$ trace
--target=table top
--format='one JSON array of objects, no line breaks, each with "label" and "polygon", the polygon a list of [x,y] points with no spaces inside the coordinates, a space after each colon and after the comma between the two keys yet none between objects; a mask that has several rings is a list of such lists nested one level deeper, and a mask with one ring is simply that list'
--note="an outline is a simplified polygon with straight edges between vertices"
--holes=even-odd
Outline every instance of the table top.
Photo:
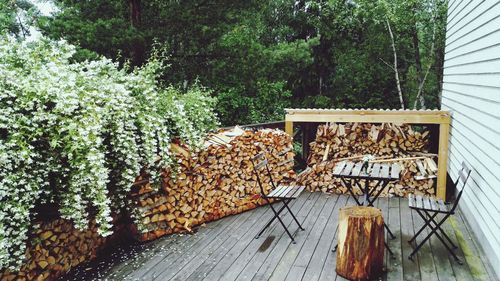
[{"label": "table top", "polygon": [[362,161],[358,161],[354,162],[345,160],[347,161],[341,161],[336,164],[333,170],[333,176],[349,178],[367,179],[380,180],[399,180],[400,176],[401,168],[400,164],[396,163],[369,163],[367,169],[362,169],[363,163]]}]

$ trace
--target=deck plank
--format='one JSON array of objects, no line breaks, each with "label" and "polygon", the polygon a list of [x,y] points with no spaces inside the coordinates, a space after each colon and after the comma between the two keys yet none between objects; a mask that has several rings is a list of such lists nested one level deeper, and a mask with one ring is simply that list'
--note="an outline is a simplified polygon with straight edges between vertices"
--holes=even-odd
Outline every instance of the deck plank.
[{"label": "deck plank", "polygon": [[401,244],[403,243],[407,243],[406,241],[402,241],[401,220],[400,211],[400,202],[405,203],[408,201],[404,200],[400,200],[400,198],[391,198],[388,203],[389,207],[389,212],[388,225],[393,233],[395,237],[394,239],[388,239],[387,243],[393,252],[393,257],[388,257],[386,260],[386,280],[391,281],[403,280],[403,263],[402,259],[407,258],[403,256]]},{"label": "deck plank", "polygon": [[[247,245],[254,240],[255,235],[259,232],[261,228],[271,217],[271,212],[269,207],[264,208],[260,208],[268,213],[269,217],[260,219],[258,223],[250,225],[251,230],[241,237],[235,245],[226,251],[223,251],[219,254],[223,255],[221,256],[218,254],[211,256],[198,268],[185,280],[200,280],[209,275],[212,270],[218,263],[223,262],[229,258],[226,258],[232,254],[238,254],[242,251],[241,248]],[[306,200],[310,195],[310,193],[308,193],[298,199],[293,201],[290,205],[290,208],[294,211],[301,208]],[[284,211],[283,217],[287,215],[287,212]],[[263,237],[258,239],[263,239]]]},{"label": "deck plank", "polygon": [[414,250],[407,241],[411,239],[415,234],[413,226],[413,221],[411,213],[411,210],[408,205],[408,200],[400,198],[400,205],[401,227],[401,243],[402,253],[403,275],[404,280],[422,280],[420,275],[418,255],[414,255],[413,261],[408,258],[409,254]]},{"label": "deck plank", "polygon": [[213,232],[206,236],[199,236],[198,239],[191,239],[191,243],[188,245],[177,247],[175,247],[179,250],[174,249],[172,253],[163,259],[150,269],[145,272],[141,270],[133,272],[128,278],[134,279],[153,280],[159,276],[168,269],[174,264],[177,265],[186,260],[185,259],[193,253],[197,253],[199,249],[203,247],[213,241],[214,237],[217,237],[223,233],[234,224],[238,222],[237,216],[232,216],[222,219],[224,220],[219,227],[215,228]]},{"label": "deck plank", "polygon": [[221,227],[231,221],[228,217],[215,222],[207,228],[202,228],[196,233],[192,235],[178,235],[178,239],[172,245],[170,248],[161,247],[157,247],[153,253],[146,254],[143,259],[133,261],[127,268],[121,270],[109,279],[116,280],[122,280],[126,278],[130,278],[132,276],[139,276],[153,270],[163,259],[167,258],[171,255],[178,249],[188,249],[191,245],[204,238],[211,237]]},{"label": "deck plank", "polygon": [[[283,234],[274,246],[267,257],[262,263],[259,269],[253,277],[252,280],[269,280],[279,262],[289,246],[292,246],[290,239]],[[312,217],[308,214],[314,210],[314,206],[310,206],[310,211],[306,213],[298,214],[298,219],[303,222],[302,224],[305,229],[307,229],[303,232],[310,230],[310,225],[307,220]],[[315,198],[309,201],[314,204],[320,198]]]},{"label": "deck plank", "polygon": [[325,228],[321,236],[317,246],[303,276],[303,280],[311,281],[315,281],[319,280],[320,276],[322,270],[327,257],[330,255],[331,251],[332,243],[334,243],[337,230],[338,226],[338,212],[340,208],[345,207],[349,197],[345,196],[339,196],[336,204],[332,211],[332,212]]},{"label": "deck plank", "polygon": [[[433,255],[429,241],[427,241],[421,248],[417,253],[420,266],[420,272],[422,280],[439,280],[437,273]],[[412,211],[411,213],[415,234],[424,224],[423,219],[418,215],[416,211]],[[429,232],[427,228],[415,239],[413,243],[414,247],[418,244],[427,236]]]},{"label": "deck plank", "polygon": [[[260,219],[264,214],[264,208],[259,208],[258,210],[247,212],[242,215],[248,215],[240,221],[242,223],[235,227],[225,235],[220,235],[214,240],[218,243],[212,243],[206,247],[203,251],[193,256],[193,259],[186,263],[184,265],[170,280],[185,280],[199,268],[203,263],[209,259],[221,259],[227,250],[233,247],[243,235],[258,223]],[[167,280],[166,276],[160,278],[163,280]]]},{"label": "deck plank", "polygon": [[474,237],[464,219],[462,212],[459,210],[455,216],[450,221],[459,245],[458,245],[462,250],[464,252],[464,256],[458,256],[463,259],[473,274],[473,280],[495,280],[494,273],[492,272],[492,268],[488,261],[481,257],[485,256],[480,249],[473,237]]},{"label": "deck plank", "polygon": [[[327,256],[321,272],[320,275],[319,280],[325,281],[328,280],[334,280],[337,278],[337,274],[335,270],[336,268],[336,260],[337,252],[333,252],[332,250],[336,247],[337,243],[337,235],[338,227],[335,230],[335,235],[333,240],[327,253]],[[352,196],[349,196],[347,202],[346,201],[346,206],[352,206],[356,205],[356,203]],[[335,223],[336,222],[338,226],[338,211],[336,217]]]},{"label": "deck plank", "polygon": [[[448,257],[449,254],[447,250],[444,246],[439,240],[435,234],[429,239],[430,241],[431,247],[434,259],[436,266],[436,271],[438,275],[438,281],[456,281],[454,273],[452,269],[450,261]],[[439,214],[438,217],[442,217]]]},{"label": "deck plank", "polygon": [[[109,261],[97,260],[90,264],[83,265],[66,276],[62,280],[240,280],[302,280],[306,281],[333,280],[341,281],[346,279],[336,275],[336,253],[331,252],[337,242],[336,237],[339,209],[345,206],[355,206],[355,201],[350,196],[315,193],[304,191],[290,206],[306,230],[297,232],[297,226],[288,213],[284,211],[281,216],[296,239],[297,244],[291,244],[291,240],[278,222],[274,222],[258,240],[253,238],[272,215],[268,205],[237,215],[227,217],[197,228],[196,234],[177,234],[164,237],[152,242],[141,244],[124,245],[109,253]],[[495,280],[492,268],[459,211],[442,226],[455,244],[459,245],[456,254],[467,263],[459,266],[435,236],[425,244],[412,261],[407,258],[412,249],[408,241],[424,222],[417,213],[408,209],[408,200],[404,198],[378,198],[374,205],[382,210],[384,218],[396,238],[391,240],[386,234],[386,241],[394,254],[394,258],[389,257],[386,251],[386,273],[377,280],[389,281],[408,280],[491,281]],[[423,239],[430,229],[426,229],[417,239]]]},{"label": "deck plank", "polygon": [[[281,237],[281,240],[286,241],[287,245],[292,242],[281,225],[277,221],[258,239],[253,239],[253,236],[246,244],[234,249],[229,258],[226,258],[224,263],[220,263],[202,280],[234,280],[258,251],[267,238],[272,237]],[[315,194],[311,194],[304,202],[300,209],[291,209],[297,216],[299,222],[303,221],[302,216],[306,215],[313,207],[315,202],[320,197]],[[292,221],[291,216],[287,215],[284,218],[284,223],[293,231],[291,227]],[[271,246],[274,244],[275,238],[272,242]]]},{"label": "deck plank", "polygon": [[448,222],[444,223],[442,226],[443,230],[448,234],[453,243],[459,247],[454,252],[459,256],[462,261],[464,261],[464,265],[461,265],[455,262],[455,260],[449,254],[450,261],[455,277],[456,281],[461,281],[476,280],[472,275],[470,269],[466,264],[466,262],[463,257],[464,257],[464,253],[460,244],[453,229],[452,225],[458,222],[462,222],[460,220],[456,221],[455,217],[450,217]]},{"label": "deck plank", "polygon": [[338,196],[332,198],[330,197],[326,197],[327,201],[317,219],[311,231],[305,240],[293,263],[293,264],[289,270],[286,280],[296,281],[300,281],[306,270],[309,264],[313,254],[318,244],[320,238],[324,230],[337,202]]},{"label": "deck plank", "polygon": [[320,197],[307,217],[304,223],[304,228],[307,230],[298,232],[295,238],[296,244],[291,244],[287,247],[285,252],[281,258],[278,264],[275,268],[269,280],[273,280],[277,281],[281,280],[285,280],[287,275],[299,253],[302,247],[305,243],[307,238],[313,230],[315,230],[318,223],[319,218],[322,211],[328,201],[326,196],[320,196]]}]

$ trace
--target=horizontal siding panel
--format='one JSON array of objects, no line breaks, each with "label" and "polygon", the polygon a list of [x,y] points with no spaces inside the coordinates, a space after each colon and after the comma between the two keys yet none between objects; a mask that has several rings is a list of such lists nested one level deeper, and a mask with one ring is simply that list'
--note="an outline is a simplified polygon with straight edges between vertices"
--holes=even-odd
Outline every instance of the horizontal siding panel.
[{"label": "horizontal siding panel", "polygon": [[[474,192],[464,193],[464,197],[462,203],[463,204],[465,203],[471,212],[471,216],[467,217],[467,221],[470,221],[470,217],[474,218],[479,226],[482,233],[482,235],[485,239],[480,241],[485,249],[493,249],[494,254],[500,249],[497,232],[498,234],[498,228],[492,227],[492,223],[494,223],[494,219],[493,222],[490,217],[484,217],[483,215],[484,209],[477,205],[478,200]],[[478,231],[478,229],[473,229],[474,232]]]},{"label": "horizontal siding panel", "polygon": [[[471,1],[472,0],[458,0],[453,2],[453,5],[448,5],[447,17],[447,21],[450,22],[450,18],[451,19],[457,15],[465,6],[468,6]],[[447,24],[447,31],[449,27]]]},{"label": "horizontal siding panel", "polygon": [[500,94],[498,88],[487,87],[483,87],[479,85],[475,85],[459,83],[443,83],[443,96],[449,96],[447,95],[453,96],[452,92],[457,92],[471,96],[488,101],[493,103],[493,106],[497,106],[500,102]]},{"label": "horizontal siding panel", "polygon": [[488,61],[496,59],[500,59],[500,42],[496,45],[490,46],[477,50],[457,56],[453,57],[447,57],[444,63],[444,68],[458,67],[465,64],[476,63],[484,61]]},{"label": "horizontal siding panel", "polygon": [[[457,47],[452,49],[448,47],[445,52],[445,61],[449,56],[450,58],[462,55],[489,47],[497,45],[500,43],[500,25],[498,25],[493,27],[494,29],[490,31],[485,32],[482,36],[473,38],[462,45],[456,46]],[[487,59],[487,57],[484,58]]]},{"label": "horizontal siding panel", "polygon": [[[482,186],[483,181],[479,177],[479,181],[475,179],[468,182],[466,191],[464,193],[469,194],[469,200],[464,201],[471,201],[475,208],[479,213],[481,218],[486,224],[482,228],[483,231],[492,233],[493,234],[497,233],[500,229],[497,218],[499,214],[498,210],[492,208],[495,204],[488,200],[487,196],[479,189],[481,185],[484,190],[484,186]],[[448,166],[454,169],[459,169],[459,166],[463,160],[462,156],[456,153],[460,158],[460,162],[457,157],[457,159],[451,160],[453,164]],[[496,237],[491,241],[498,245],[500,244],[500,237]],[[471,167],[475,168],[473,163],[469,159],[465,158],[465,160]],[[450,173],[450,177],[454,178],[458,176],[458,173]],[[453,153],[454,149],[450,147],[450,153]],[[477,219],[478,215],[473,218]]]},{"label": "horizontal siding panel", "polygon": [[496,140],[500,139],[500,132],[497,131],[498,122],[486,123],[483,119],[477,118],[480,116],[486,116],[485,114],[478,110],[468,108],[462,105],[458,104],[452,100],[443,99],[442,105],[443,109],[448,109],[452,111],[453,117],[453,123],[455,120],[459,122],[468,128],[473,128],[472,133],[479,135],[490,143],[498,149],[500,145]]},{"label": "horizontal siding panel", "polygon": [[[454,75],[467,74],[496,73],[500,73],[500,58],[479,62],[474,63],[470,63],[454,67],[447,67],[446,75]],[[500,54],[493,54],[496,56]]]},{"label": "horizontal siding panel", "polygon": [[[500,185],[500,180],[496,174],[494,173],[495,169],[498,171],[499,164],[487,156],[484,151],[478,149],[473,140],[464,137],[464,135],[457,131],[452,132],[452,137],[456,138],[452,144],[456,147],[465,150],[461,153],[468,156],[467,158],[484,179],[485,180],[485,184],[488,188],[485,192],[490,198],[499,202],[500,198],[499,190],[493,188]],[[500,212],[500,206],[496,207]],[[474,151],[473,154],[470,150]]]},{"label": "horizontal siding panel", "polygon": [[451,23],[448,28],[446,38],[447,46],[451,45],[450,43],[469,33],[485,24],[486,22],[490,21],[498,15],[494,13],[494,9],[498,9],[500,6],[497,1],[487,0],[489,1],[475,1],[474,5],[470,5],[462,14],[458,21]]},{"label": "horizontal siding panel", "polygon": [[500,141],[500,0],[456,0],[448,3],[448,11],[442,97],[442,109],[452,111],[452,121],[450,130],[448,172],[453,179],[457,179],[462,160],[468,163],[474,170],[469,181],[461,203],[467,220],[471,222],[472,229],[480,239],[480,244],[492,262],[494,269],[500,280]]},{"label": "horizontal siding panel", "polygon": [[446,29],[446,39],[450,38],[457,32],[466,24],[476,19],[477,16],[486,10],[484,5],[489,5],[487,0],[480,0],[482,1],[477,1],[473,5],[469,5],[461,11],[460,15],[451,19],[448,16],[448,23]]},{"label": "horizontal siding panel", "polygon": [[[452,137],[456,138],[455,143],[451,143],[455,147],[466,150],[462,154],[467,156],[471,163],[473,162],[475,168],[481,175],[484,179],[486,184],[485,189],[486,194],[493,200],[500,200],[500,193],[498,189],[495,189],[495,187],[499,186],[500,181],[497,176],[492,169],[496,166],[498,168],[498,163],[493,166],[488,166],[492,161],[488,157],[485,161],[485,152],[478,150],[473,146],[471,140],[465,138],[460,133],[454,132]],[[500,209],[500,206],[496,207]],[[473,153],[470,151],[472,149]]]},{"label": "horizontal siding panel", "polygon": [[[481,176],[475,170],[473,175],[472,173],[468,183],[467,182],[466,192],[473,192],[476,199],[478,208],[484,210],[483,214],[485,214],[489,217],[494,218],[500,214],[498,210],[493,207],[498,204],[487,196],[484,191],[485,187],[481,185],[484,181]],[[456,153],[450,158],[449,169],[449,174],[451,178],[456,180],[459,177],[458,172],[461,168],[461,163],[464,161],[473,169],[476,169],[468,160],[463,160],[463,155]],[[496,228],[500,228],[500,222],[493,223]],[[462,189],[462,184],[457,187]],[[456,156],[460,156],[460,160]]]},{"label": "horizontal siding panel", "polygon": [[500,88],[500,74],[487,74],[489,75],[481,74],[475,74],[456,76],[458,75],[447,75],[447,69],[443,76],[443,82],[445,83],[449,82],[456,83],[468,83],[476,85],[480,85],[484,86]]},{"label": "horizontal siding panel", "polygon": [[[473,206],[472,210],[474,210],[473,218],[481,225],[481,229],[484,234],[489,237],[490,244],[500,250],[500,239],[497,234],[500,230],[497,218],[500,214],[497,212],[493,213],[489,211],[491,205],[487,203],[485,195],[478,191],[479,186],[481,182],[479,180],[479,185],[476,182],[472,181],[468,183],[468,184],[464,193],[464,197],[460,204],[465,203],[469,206]],[[458,160],[454,160],[453,165],[454,169],[450,171],[450,176],[454,178],[454,177],[458,176],[458,172],[455,171],[458,169],[457,165]],[[458,164],[461,165],[461,160]]]},{"label": "horizontal siding panel", "polygon": [[448,2],[448,11],[450,11],[454,9],[455,6],[456,8],[456,5],[462,1],[464,0],[451,0],[449,1]]},{"label": "horizontal siding panel", "polygon": [[461,2],[458,6],[449,13],[448,17],[447,32],[451,30],[453,27],[453,25],[462,20],[464,16],[477,6],[477,4],[472,0],[468,0]]},{"label": "horizontal siding panel", "polygon": [[500,103],[479,97],[477,97],[472,94],[468,93],[464,93],[453,90],[449,86],[443,90],[443,95],[442,95],[444,99],[448,99],[457,100],[470,106],[477,108],[481,108],[481,111],[485,112],[494,116],[500,118],[500,114],[499,109]]},{"label": "horizontal siding panel", "polygon": [[[472,96],[465,95],[461,93],[445,90],[442,97],[444,104],[448,103],[448,101],[455,102],[459,103],[464,106],[473,108],[478,111],[492,117],[493,118],[497,120],[496,122],[500,122],[500,112],[499,108],[500,104],[486,100],[479,99]],[[475,116],[474,120],[479,120],[479,118]],[[480,123],[484,123],[482,119]],[[495,127],[493,126],[487,126],[490,127]]]},{"label": "horizontal siding panel", "polygon": [[[451,128],[458,130],[458,133],[465,137],[472,142],[472,146],[476,149],[485,153],[484,162],[489,164],[491,169],[495,170],[500,171],[500,163],[498,162],[498,158],[500,154],[499,144],[487,138],[483,135],[478,132],[474,126],[474,123],[467,119],[457,120],[459,119],[454,119]],[[495,173],[493,174],[498,181],[500,187],[500,175]]]}]

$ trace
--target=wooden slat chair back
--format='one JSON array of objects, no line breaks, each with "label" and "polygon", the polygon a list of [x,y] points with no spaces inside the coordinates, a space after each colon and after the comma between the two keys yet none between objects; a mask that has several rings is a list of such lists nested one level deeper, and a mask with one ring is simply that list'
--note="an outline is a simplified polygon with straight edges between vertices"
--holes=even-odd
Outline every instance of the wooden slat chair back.
[{"label": "wooden slat chair back", "polygon": [[[458,205],[459,202],[465,189],[466,185],[472,171],[471,170],[464,161],[463,163],[462,161],[462,166],[458,173],[458,176],[454,183],[454,188],[457,189],[458,193],[453,205],[450,211],[453,213]],[[461,181],[461,187],[459,190],[458,187]]]},{"label": "wooden slat chair back", "polygon": [[253,165],[253,169],[256,176],[258,185],[260,190],[261,196],[265,197],[267,194],[265,191],[263,183],[261,180],[261,174],[264,173],[269,177],[271,185],[274,191],[276,188],[273,181],[271,172],[268,165],[268,161],[265,157],[265,155],[263,151],[255,156],[251,159]]},{"label": "wooden slat chair back", "polygon": [[[468,167],[466,163],[462,161],[462,166],[454,183],[455,187],[458,191],[457,197],[451,208],[448,208],[442,200],[424,196],[409,194],[409,207],[417,212],[424,221],[424,224],[409,241],[411,243],[416,240],[417,236],[421,234],[425,228],[430,227],[431,231],[427,235],[416,247],[409,256],[410,260],[417,252],[427,241],[432,235],[436,235],[439,240],[443,243],[446,248],[452,255],[458,263],[462,264],[462,262],[456,255],[454,251],[457,247],[451,240],[449,236],[444,232],[441,226],[450,216],[454,214],[466,186],[472,170]],[[443,216],[439,221],[437,215],[442,214]],[[458,188],[460,184],[461,188],[459,190]]]},{"label": "wooden slat chair back", "polygon": [[[288,205],[289,201],[296,199],[302,192],[306,188],[302,186],[284,185],[276,186],[272,176],[268,161],[265,156],[265,152],[262,152],[251,158],[251,160],[258,185],[260,190],[261,196],[268,204],[274,215],[270,221],[262,228],[255,238],[259,238],[262,234],[271,224],[276,218],[284,228],[288,235],[292,240],[295,244],[295,240],[280,217],[281,212],[286,209],[290,214],[301,230],[305,230],[304,229],[299,222]],[[266,177],[272,188],[270,192],[265,191],[263,178]],[[276,210],[272,204],[272,203],[278,201],[283,203],[280,209]]]}]

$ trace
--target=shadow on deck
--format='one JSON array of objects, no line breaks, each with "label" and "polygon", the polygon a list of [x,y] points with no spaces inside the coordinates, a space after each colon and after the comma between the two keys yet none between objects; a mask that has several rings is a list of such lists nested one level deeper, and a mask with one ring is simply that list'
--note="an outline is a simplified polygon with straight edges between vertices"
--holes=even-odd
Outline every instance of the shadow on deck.
[{"label": "shadow on deck", "polygon": [[[297,243],[293,244],[280,225],[275,223],[258,239],[253,238],[271,215],[270,209],[265,206],[245,213],[224,218],[201,227],[192,235],[171,235],[146,244],[136,244],[120,247],[89,265],[77,268],[64,278],[67,280],[308,280],[345,280],[335,274],[336,254],[331,252],[336,242],[336,233],[339,208],[355,204],[354,200],[348,196],[304,192],[292,206],[306,230],[294,232]],[[445,229],[458,246],[457,255],[466,262],[462,265],[457,264],[434,236],[418,253],[418,257],[411,261],[407,257],[412,247],[406,242],[423,223],[416,213],[410,212],[407,200],[400,198],[380,198],[375,206],[383,210],[384,218],[397,238],[386,241],[395,254],[392,258],[386,253],[386,272],[379,280],[393,281],[400,280],[494,280],[490,266],[481,253],[460,213],[451,218],[445,225]],[[291,225],[291,230],[297,229],[290,216],[283,213],[285,222]]]}]

